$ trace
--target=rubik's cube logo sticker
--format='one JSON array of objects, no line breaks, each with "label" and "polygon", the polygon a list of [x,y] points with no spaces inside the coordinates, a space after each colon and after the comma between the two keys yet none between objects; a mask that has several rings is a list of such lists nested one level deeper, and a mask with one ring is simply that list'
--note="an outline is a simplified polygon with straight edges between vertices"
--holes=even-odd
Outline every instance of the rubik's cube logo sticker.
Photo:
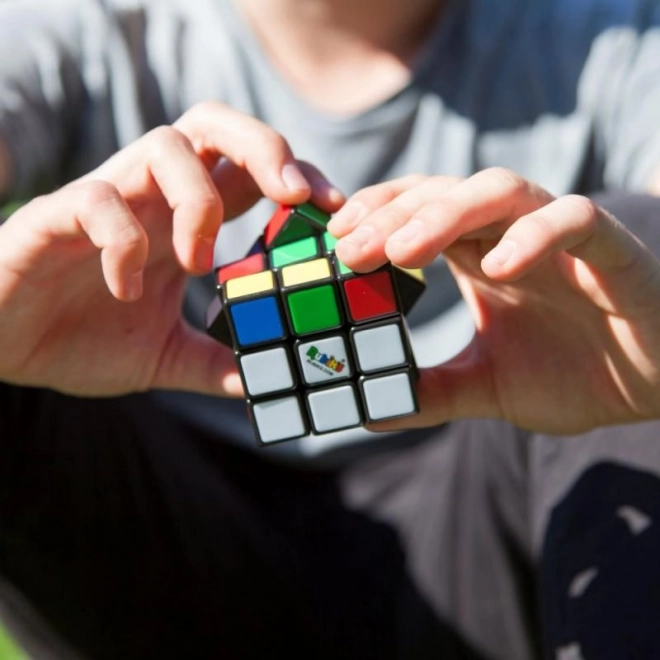
[{"label": "rubik's cube logo sticker", "polygon": [[215,270],[218,294],[207,311],[206,328],[212,337],[233,348],[247,397],[248,410],[260,445],[267,445],[308,435],[329,433],[380,421],[417,414],[418,408],[414,386],[417,375],[405,317],[426,287],[420,270],[403,270],[389,264],[369,274],[354,273],[337,259],[334,253],[335,239],[325,230],[330,216],[308,203],[294,207],[281,206],[273,215],[255,246],[245,258]]}]

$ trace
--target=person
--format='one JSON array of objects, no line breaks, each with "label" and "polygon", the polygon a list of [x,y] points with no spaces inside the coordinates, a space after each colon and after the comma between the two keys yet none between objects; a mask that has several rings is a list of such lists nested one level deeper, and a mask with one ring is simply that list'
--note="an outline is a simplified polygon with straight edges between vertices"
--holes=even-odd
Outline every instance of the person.
[{"label": "person", "polygon": [[[658,449],[658,202],[646,194],[660,190],[660,139],[654,113],[660,93],[660,5],[655,2],[487,2],[298,0],[185,2],[67,0],[54,7],[40,0],[6,0],[0,7],[0,189],[7,197],[34,197],[0,227],[0,334],[7,349],[0,357],[0,612],[25,647],[37,657],[146,658],[258,657],[265,652],[309,657],[588,658],[657,656],[658,571],[654,559],[660,459]],[[383,438],[364,432],[290,442],[258,453],[248,450],[252,439],[231,354],[195,328],[214,291],[205,273],[215,264],[241,257],[263,227],[269,203],[299,203],[309,198],[331,213],[339,257],[353,267],[368,270],[390,259],[404,266],[426,266],[430,287],[411,322],[421,371],[419,429],[403,432],[393,423]]]}]

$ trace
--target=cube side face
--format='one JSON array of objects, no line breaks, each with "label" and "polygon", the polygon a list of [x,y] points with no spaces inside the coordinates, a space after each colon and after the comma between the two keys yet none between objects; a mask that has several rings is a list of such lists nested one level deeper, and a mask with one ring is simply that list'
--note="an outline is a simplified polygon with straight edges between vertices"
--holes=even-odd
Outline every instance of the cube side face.
[{"label": "cube side face", "polygon": [[259,273],[265,270],[266,266],[266,261],[263,254],[257,253],[235,262],[219,267],[216,271],[216,281],[218,286],[223,285],[228,280]]},{"label": "cube side face", "polygon": [[220,298],[217,295],[212,301],[206,312],[205,326],[207,334],[219,342],[229,347],[233,347],[233,340],[228,318]]},{"label": "cube side face", "polygon": [[426,290],[426,281],[421,269],[405,269],[397,267],[393,267],[392,271],[395,284],[398,291],[402,312],[405,316],[410,312]]},{"label": "cube side face", "polygon": [[[303,210],[282,206],[272,218],[259,244],[266,246],[261,256],[264,270],[248,274],[243,264],[233,271],[239,277],[225,278],[218,285],[221,313],[216,330],[224,324],[224,344],[229,333],[246,394],[248,413],[259,445],[268,446],[312,434],[326,434],[374,422],[417,414],[418,408],[414,387],[417,373],[402,306],[397,278],[389,265],[368,274],[354,273],[338,261],[334,254],[335,240],[324,230],[329,216],[320,212],[318,218],[303,218],[306,233],[310,227],[313,234],[288,241],[295,232],[286,233],[292,219],[300,220]],[[247,257],[250,270],[259,259],[256,254]]]},{"label": "cube side face", "polygon": [[349,316],[354,324],[400,313],[399,307],[391,277],[390,269],[386,269],[366,274],[358,275],[344,281],[343,286],[344,295]]},{"label": "cube side face", "polygon": [[299,213],[296,207],[281,205],[275,212],[266,226],[264,233],[264,244],[266,249],[270,250],[307,237],[313,236],[319,232],[306,216]]},{"label": "cube side face", "polygon": [[310,222],[314,226],[317,231],[325,232],[328,224],[331,218],[331,215],[319,209],[309,202],[296,206],[296,211]]}]

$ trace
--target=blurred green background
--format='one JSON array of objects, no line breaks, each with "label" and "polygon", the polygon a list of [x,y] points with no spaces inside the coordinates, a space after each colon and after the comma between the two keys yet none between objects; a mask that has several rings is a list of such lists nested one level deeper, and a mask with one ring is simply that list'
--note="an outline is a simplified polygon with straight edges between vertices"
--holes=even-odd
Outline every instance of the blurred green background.
[{"label": "blurred green background", "polygon": [[0,621],[0,660],[29,660],[29,657],[21,650],[13,639],[2,626]]}]

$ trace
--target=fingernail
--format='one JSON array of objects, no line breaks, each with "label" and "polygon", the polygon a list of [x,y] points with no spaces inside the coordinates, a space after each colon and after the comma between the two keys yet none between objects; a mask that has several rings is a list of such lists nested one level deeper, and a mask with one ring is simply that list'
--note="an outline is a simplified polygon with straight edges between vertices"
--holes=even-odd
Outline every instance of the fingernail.
[{"label": "fingernail", "polygon": [[334,214],[327,227],[330,232],[336,235],[344,235],[351,231],[358,223],[361,217],[365,214],[366,210],[362,204],[355,202],[349,202]]},{"label": "fingernail", "polygon": [[295,192],[303,190],[309,190],[310,188],[309,184],[299,169],[294,164],[288,163],[283,166],[281,173],[281,178],[285,185],[290,191]]},{"label": "fingernail", "polygon": [[516,243],[510,240],[503,240],[492,250],[484,257],[483,262],[500,267],[504,266],[516,250]]},{"label": "fingernail", "polygon": [[129,301],[136,301],[141,297],[143,289],[143,277],[141,271],[133,274],[129,277],[126,284],[127,288],[126,294]]},{"label": "fingernail", "polygon": [[421,220],[413,218],[402,227],[391,235],[388,242],[395,241],[393,242],[408,243],[413,242],[422,237],[426,230],[425,223]]},{"label": "fingernail", "polygon": [[215,239],[216,238],[199,236],[194,256],[194,264],[196,269],[203,272],[207,272],[211,270],[213,266]]}]

